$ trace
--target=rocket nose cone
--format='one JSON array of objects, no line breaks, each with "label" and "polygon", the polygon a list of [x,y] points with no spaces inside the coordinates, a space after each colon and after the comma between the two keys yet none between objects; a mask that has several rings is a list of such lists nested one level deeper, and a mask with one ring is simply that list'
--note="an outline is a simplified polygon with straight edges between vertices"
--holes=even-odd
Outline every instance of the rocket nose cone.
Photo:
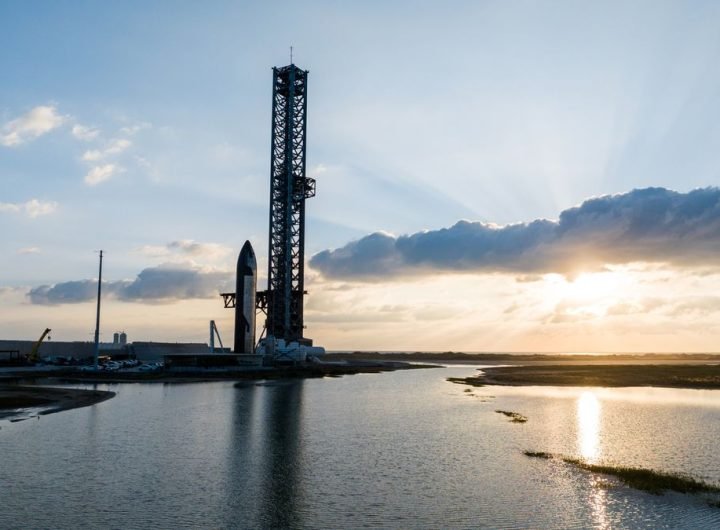
[{"label": "rocket nose cone", "polygon": [[245,266],[250,267],[254,269],[256,266],[256,261],[255,254],[250,241],[246,241],[242,248],[238,258],[238,266]]},{"label": "rocket nose cone", "polygon": [[249,240],[246,240],[241,250],[241,255],[246,252],[246,254],[254,257],[255,255],[253,248]]}]

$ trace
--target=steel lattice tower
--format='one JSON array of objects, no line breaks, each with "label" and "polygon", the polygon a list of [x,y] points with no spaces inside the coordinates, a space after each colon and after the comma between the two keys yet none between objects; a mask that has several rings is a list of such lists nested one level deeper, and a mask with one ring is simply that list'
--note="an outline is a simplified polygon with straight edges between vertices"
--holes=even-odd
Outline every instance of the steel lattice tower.
[{"label": "steel lattice tower", "polygon": [[293,65],[273,68],[273,88],[269,241],[267,308],[267,335],[288,341],[303,339],[304,254],[305,200],[315,195],[315,180],[306,177],[306,144],[307,72]]}]

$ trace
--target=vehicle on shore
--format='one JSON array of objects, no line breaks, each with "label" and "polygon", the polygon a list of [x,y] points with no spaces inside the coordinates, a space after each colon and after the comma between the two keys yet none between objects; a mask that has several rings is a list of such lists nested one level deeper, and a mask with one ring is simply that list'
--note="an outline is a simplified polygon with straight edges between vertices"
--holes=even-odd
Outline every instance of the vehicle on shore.
[{"label": "vehicle on shore", "polygon": [[162,370],[164,366],[164,363],[160,362],[156,362],[152,363],[145,363],[138,367],[138,370],[144,372],[156,372]]}]

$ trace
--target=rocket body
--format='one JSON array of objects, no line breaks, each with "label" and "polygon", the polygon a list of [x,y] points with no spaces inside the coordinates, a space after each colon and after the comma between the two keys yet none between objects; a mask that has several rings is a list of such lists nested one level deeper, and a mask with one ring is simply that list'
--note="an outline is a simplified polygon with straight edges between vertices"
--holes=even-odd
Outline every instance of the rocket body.
[{"label": "rocket body", "polygon": [[250,242],[246,241],[241,250],[237,264],[235,307],[235,324],[234,353],[254,353],[255,341],[257,270],[257,263],[254,251]]}]

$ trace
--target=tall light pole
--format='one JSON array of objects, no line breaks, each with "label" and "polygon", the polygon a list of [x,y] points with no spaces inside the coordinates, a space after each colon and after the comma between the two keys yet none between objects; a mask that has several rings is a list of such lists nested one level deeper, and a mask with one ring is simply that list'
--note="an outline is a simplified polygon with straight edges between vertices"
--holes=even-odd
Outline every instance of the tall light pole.
[{"label": "tall light pole", "polygon": [[98,369],[99,345],[100,312],[101,296],[102,271],[103,250],[99,250],[99,270],[98,287],[97,302],[96,325],[94,337],[94,365],[96,372]]}]

